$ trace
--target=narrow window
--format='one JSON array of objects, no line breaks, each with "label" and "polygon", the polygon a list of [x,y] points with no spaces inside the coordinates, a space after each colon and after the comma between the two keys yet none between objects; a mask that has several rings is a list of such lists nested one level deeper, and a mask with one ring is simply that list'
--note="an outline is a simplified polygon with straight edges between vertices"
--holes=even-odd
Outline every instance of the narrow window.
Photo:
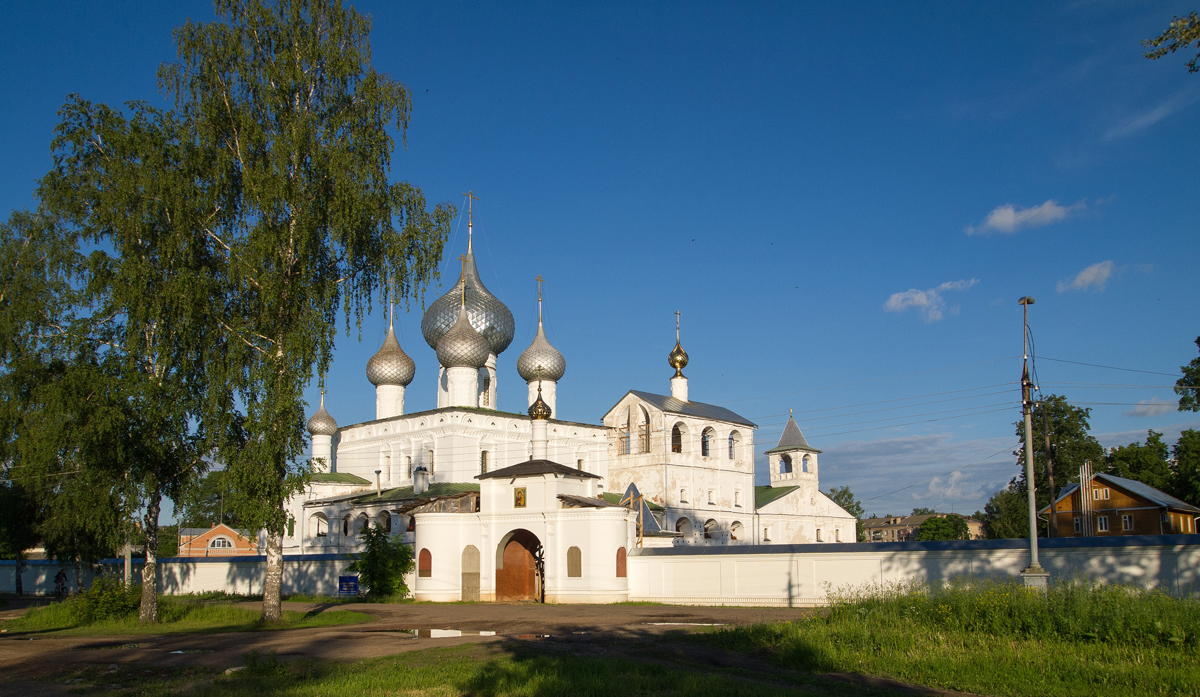
[{"label": "narrow window", "polygon": [[584,460],[582,459],[578,459],[577,462],[577,470],[582,471],[584,470]]},{"label": "narrow window", "polygon": [[710,441],[711,433],[708,429],[702,432],[701,445],[701,455],[704,457],[710,457]]},{"label": "narrow window", "polygon": [[735,490],[734,495],[734,507],[741,507],[741,494],[740,490]]},{"label": "narrow window", "polygon": [[709,505],[715,505],[714,490],[710,489],[707,496]]},{"label": "narrow window", "polygon": [[735,459],[735,439],[733,434],[730,434],[728,441],[728,458],[732,460]]},{"label": "narrow window", "polygon": [[802,459],[802,471],[805,473],[811,472],[810,471],[811,456],[805,455]]},{"label": "narrow window", "polygon": [[1079,535],[1082,531],[1082,524],[1081,517],[1076,516],[1074,519],[1074,532]]},{"label": "narrow window", "polygon": [[771,528],[772,527],[768,526],[763,529],[763,541],[768,542],[771,540]]},{"label": "narrow window", "polygon": [[490,376],[483,378],[482,385],[481,403],[480,406],[485,407],[490,406]]},{"label": "narrow window", "polygon": [[1110,498],[1110,489],[1106,487],[1103,491],[1103,499],[1105,500],[1109,500]]},{"label": "narrow window", "polygon": [[688,489],[684,488],[680,490],[680,503],[687,503],[688,501],[687,490]]},{"label": "narrow window", "polygon": [[1102,532],[1107,532],[1109,529],[1108,520],[1108,516],[1097,516],[1097,529]]},{"label": "narrow window", "polygon": [[627,577],[627,553],[625,547],[619,547],[616,554],[616,578],[623,578]]},{"label": "narrow window", "polygon": [[434,450],[430,449],[428,452],[428,466],[427,468],[430,476],[432,477],[434,470]]},{"label": "narrow window", "polygon": [[418,576],[422,578],[430,578],[432,575],[432,560],[431,553],[427,548],[420,551],[418,565]]},{"label": "narrow window", "polygon": [[412,456],[406,456],[406,465],[408,473],[408,479],[410,480],[412,479],[413,467]]},{"label": "narrow window", "polygon": [[1122,529],[1125,531],[1131,531],[1134,529],[1134,525],[1133,516],[1130,514],[1123,514],[1122,517]]},{"label": "narrow window", "polygon": [[567,574],[569,578],[578,578],[582,577],[582,557],[580,547],[572,546],[567,551]]},{"label": "narrow window", "polygon": [[1100,500],[1100,489],[1093,489],[1092,491],[1094,500]]},{"label": "narrow window", "polygon": [[835,529],[835,542],[840,542],[840,529]]},{"label": "narrow window", "polygon": [[628,427],[626,427],[618,430],[618,455],[629,455],[631,451],[630,442],[630,435]]},{"label": "narrow window", "polygon": [[638,431],[639,453],[650,453],[650,428],[648,423],[639,424]]},{"label": "narrow window", "polygon": [[821,529],[817,528],[819,529],[816,529],[816,539],[817,543],[822,541],[822,536]]},{"label": "narrow window", "polygon": [[525,487],[514,488],[514,508],[525,508],[527,503],[526,498],[527,491]]},{"label": "narrow window", "polygon": [[683,439],[682,432],[679,426],[677,425],[672,428],[671,439],[671,451],[675,453],[683,453]]},{"label": "narrow window", "polygon": [[343,518],[342,525],[342,533],[343,537],[348,537],[350,534],[350,516],[348,515]]},{"label": "narrow window", "polygon": [[481,474],[485,474],[488,472],[489,458],[489,454],[487,450],[481,451],[480,462],[480,470]]}]

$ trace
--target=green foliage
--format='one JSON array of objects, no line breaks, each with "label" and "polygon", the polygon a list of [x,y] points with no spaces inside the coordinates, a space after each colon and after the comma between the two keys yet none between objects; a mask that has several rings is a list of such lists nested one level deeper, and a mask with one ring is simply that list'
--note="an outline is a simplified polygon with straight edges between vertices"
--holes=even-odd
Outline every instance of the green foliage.
[{"label": "green foliage", "polygon": [[141,595],[141,585],[133,584],[126,588],[121,579],[111,576],[100,576],[94,580],[91,586],[66,602],[72,607],[74,622],[78,625],[86,625],[109,620],[118,620],[135,615],[138,611]]},{"label": "green foliage", "polygon": [[1162,434],[1149,429],[1145,444],[1133,443],[1113,448],[1108,455],[1108,473],[1142,482],[1162,491],[1169,492],[1174,488],[1174,474],[1168,463],[1168,447],[1162,440]]},{"label": "green foliage", "polygon": [[[1169,26],[1162,34],[1154,39],[1143,40],[1142,45],[1152,49],[1144,54],[1147,59],[1155,60],[1181,49],[1186,49],[1194,43],[1200,48],[1200,16],[1195,11],[1184,17],[1174,17]],[[1186,64],[1190,73],[1200,72],[1200,52],[1193,58]],[[1191,382],[1195,385],[1200,383]]]},{"label": "green foliage", "polygon": [[856,499],[849,486],[847,485],[839,488],[835,487],[830,489],[829,496],[834,502],[856,518],[857,541],[861,542],[865,540],[865,535],[863,531],[862,520],[865,516],[865,511],[861,503]]},{"label": "green foliage", "polygon": [[1175,483],[1171,493],[1177,497],[1191,504],[1200,506],[1200,432],[1189,429],[1182,432],[1173,449],[1173,456],[1176,462],[1176,472]]},{"label": "green foliage", "polygon": [[928,519],[920,525],[916,539],[918,541],[959,540],[969,539],[969,529],[965,519],[957,515],[951,514],[945,517],[933,517]]},{"label": "green foliage", "polygon": [[[1180,397],[1178,405],[1178,411],[1200,411],[1200,357],[1196,357],[1189,364],[1180,367],[1183,377],[1177,380],[1175,391]],[[1194,341],[1200,349],[1200,336]],[[1195,72],[1195,59],[1190,65]],[[1194,22],[1197,15],[1193,13],[1191,17]]]},{"label": "green foliage", "polygon": [[994,494],[986,504],[983,514],[977,518],[982,522],[987,539],[1024,538],[1029,536],[1027,493],[1017,488],[1015,482]]},{"label": "green foliage", "polygon": [[907,584],[831,594],[829,613],[798,622],[757,625],[724,630],[693,640],[729,649],[765,655],[784,668],[825,673],[853,672],[890,677],[923,685],[975,693],[1015,695],[1107,695],[1192,694],[1200,676],[1200,662],[1195,658],[1200,622],[1200,602],[1173,598],[1161,592],[1067,581],[1052,583],[1047,595],[1028,591],[1018,582],[960,578],[947,586]]},{"label": "green foliage", "polygon": [[406,596],[409,591],[404,581],[404,575],[414,568],[413,549],[402,542],[399,536],[392,537],[381,525],[370,525],[361,533],[364,549],[344,571],[359,574],[361,584],[367,588],[368,597],[375,599],[396,596]]},{"label": "green foliage", "polygon": [[242,527],[242,522],[238,517],[234,503],[233,481],[225,470],[213,470],[196,480],[186,489],[177,505],[177,515],[183,527],[208,528],[221,523],[237,528]]},{"label": "green foliage", "polygon": [[931,515],[936,514],[937,511],[933,508],[925,507],[917,507],[912,510],[911,515],[915,516],[920,515]]},{"label": "green foliage", "polygon": [[[1050,494],[1045,447],[1045,427],[1048,420],[1057,495],[1068,481],[1078,481],[1079,468],[1087,461],[1092,461],[1094,473],[1106,472],[1107,463],[1105,450],[1090,433],[1090,409],[1072,406],[1065,396],[1050,394],[1044,396],[1035,403],[1032,415],[1034,467],[1038,511],[1050,504]],[[1024,446],[1025,441],[1024,420],[1019,420],[1014,424],[1020,445],[1014,453],[1019,470],[1013,481],[1017,489],[1023,494],[1027,491]]]}]

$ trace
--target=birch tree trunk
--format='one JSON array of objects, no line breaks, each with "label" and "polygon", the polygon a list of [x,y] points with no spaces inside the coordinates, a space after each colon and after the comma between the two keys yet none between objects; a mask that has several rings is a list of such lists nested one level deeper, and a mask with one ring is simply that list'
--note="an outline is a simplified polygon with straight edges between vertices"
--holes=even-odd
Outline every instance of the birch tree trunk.
[{"label": "birch tree trunk", "polygon": [[145,543],[145,561],[142,572],[142,586],[139,613],[139,623],[158,623],[157,605],[157,587],[158,573],[157,564],[158,532],[158,521],[161,505],[161,489],[156,485],[149,499],[144,519]]}]

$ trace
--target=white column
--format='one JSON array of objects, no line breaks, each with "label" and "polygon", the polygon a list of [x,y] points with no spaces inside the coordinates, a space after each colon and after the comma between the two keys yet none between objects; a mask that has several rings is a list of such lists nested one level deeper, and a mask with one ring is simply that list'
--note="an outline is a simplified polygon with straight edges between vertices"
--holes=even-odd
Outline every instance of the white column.
[{"label": "white column", "polygon": [[377,419],[389,418],[404,415],[405,386],[396,385],[378,385],[376,389],[377,396],[376,415]]},{"label": "white column", "polygon": [[[556,407],[556,381],[543,380],[541,383],[543,401],[551,408],[551,419],[558,418]],[[528,402],[527,406],[532,406],[537,399],[538,393],[538,380],[527,382],[528,392]]]},{"label": "white column", "polygon": [[546,459],[548,447],[548,421],[541,419],[534,419],[531,421],[532,429],[532,440],[531,438],[532,452],[531,459]]},{"label": "white column", "polygon": [[312,435],[312,471],[315,473],[322,473],[330,471],[332,460],[331,454],[332,448],[332,437],[328,435]]},{"label": "white column", "polygon": [[684,402],[688,402],[688,390],[687,377],[681,376],[671,378],[671,396]]},{"label": "white column", "polygon": [[448,400],[445,406],[455,406],[478,407],[479,387],[479,370],[468,367],[453,367],[446,370]]}]

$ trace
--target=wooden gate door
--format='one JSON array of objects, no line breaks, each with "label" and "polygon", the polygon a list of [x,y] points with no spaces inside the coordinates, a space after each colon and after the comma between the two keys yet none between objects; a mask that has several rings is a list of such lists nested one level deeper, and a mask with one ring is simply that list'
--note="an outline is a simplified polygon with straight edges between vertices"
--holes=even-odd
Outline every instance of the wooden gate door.
[{"label": "wooden gate door", "polygon": [[480,597],[480,552],[474,545],[469,545],[464,548],[461,558],[461,600],[466,602],[479,601]]},{"label": "wooden gate door", "polygon": [[496,571],[496,600],[538,600],[535,560],[533,551],[538,544],[537,538],[527,531],[519,531],[506,543],[502,554],[503,566]]}]

